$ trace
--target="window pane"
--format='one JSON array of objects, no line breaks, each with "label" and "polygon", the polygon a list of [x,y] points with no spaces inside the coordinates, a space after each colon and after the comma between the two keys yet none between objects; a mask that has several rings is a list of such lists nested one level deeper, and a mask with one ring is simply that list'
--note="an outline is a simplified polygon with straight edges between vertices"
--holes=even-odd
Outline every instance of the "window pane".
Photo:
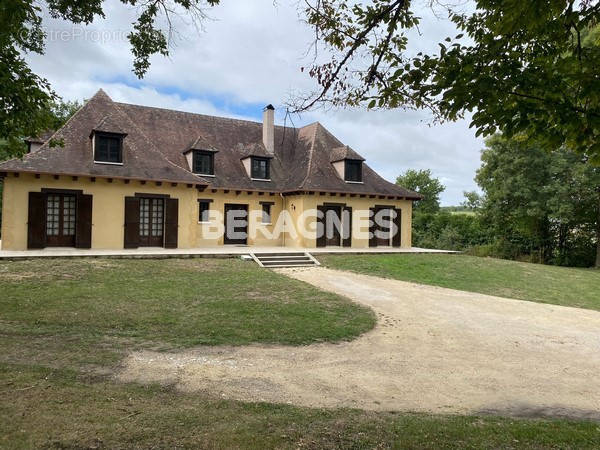
[{"label": "window pane", "polygon": [[60,211],[59,212],[60,205],[60,199],[59,195],[48,195],[47,200],[47,224],[46,231],[48,236],[55,236],[59,234],[59,219]]},{"label": "window pane", "polygon": [[209,222],[209,217],[210,203],[208,202],[199,202],[199,221],[202,222]]},{"label": "window pane", "polygon": [[266,204],[262,204],[262,223],[271,223],[271,205]]},{"label": "window pane", "polygon": [[345,172],[345,181],[362,181],[362,161],[346,161]]},{"label": "window pane", "polygon": [[140,236],[149,236],[149,229],[150,199],[146,198],[142,198],[140,201]]},{"label": "window pane", "polygon": [[151,235],[155,237],[162,236],[163,232],[163,199],[152,199],[152,222],[151,227],[152,231]]},{"label": "window pane", "polygon": [[122,142],[121,138],[113,136],[107,136],[97,135],[95,143],[95,161],[121,163],[122,161],[122,153],[121,148]]},{"label": "window pane", "polygon": [[259,179],[269,179],[269,160],[265,159],[257,158],[253,158],[251,168],[251,177]]},{"label": "window pane", "polygon": [[76,213],[75,215],[76,202],[75,197],[71,195],[66,195],[63,199],[63,229],[62,234],[65,236],[71,236],[75,235],[75,221]]},{"label": "window pane", "polygon": [[213,153],[207,153],[195,151],[193,157],[193,169],[194,173],[212,175],[214,174],[213,163]]}]

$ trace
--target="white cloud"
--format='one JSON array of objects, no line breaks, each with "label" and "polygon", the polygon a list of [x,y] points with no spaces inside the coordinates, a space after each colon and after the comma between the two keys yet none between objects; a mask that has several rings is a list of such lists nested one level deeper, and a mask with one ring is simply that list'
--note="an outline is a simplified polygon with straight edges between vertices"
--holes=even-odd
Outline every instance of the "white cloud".
[{"label": "white cloud", "polygon": [[[28,60],[35,71],[48,79],[59,94],[68,99],[88,98],[101,86],[114,100],[202,113],[228,116],[259,115],[248,112],[248,105],[283,104],[291,91],[315,89],[312,80],[299,69],[309,61],[306,52],[312,39],[312,32],[300,21],[295,0],[279,1],[275,8],[272,2],[263,0],[248,0],[241,2],[227,0],[210,12],[212,19],[204,23],[205,32],[198,33],[191,25],[180,20],[176,21],[178,33],[169,58],[155,56],[146,78],[140,82],[132,75],[132,57],[126,37],[137,12],[116,0],[110,0],[105,5],[106,20],[98,20],[85,28],[47,18],[44,23],[52,38],[48,41],[45,55],[28,54]],[[479,151],[483,145],[465,121],[429,127],[424,112],[335,110],[313,112],[294,119],[296,126],[319,120],[339,138],[367,158],[370,165],[392,182],[399,173],[409,168],[430,168],[448,187],[442,198],[444,204],[458,204],[462,199],[462,191],[474,189],[473,173],[479,165]],[[455,33],[451,23],[437,19],[424,9],[420,14],[423,18],[420,35],[410,34],[414,41],[411,51],[434,50],[439,39]]]}]

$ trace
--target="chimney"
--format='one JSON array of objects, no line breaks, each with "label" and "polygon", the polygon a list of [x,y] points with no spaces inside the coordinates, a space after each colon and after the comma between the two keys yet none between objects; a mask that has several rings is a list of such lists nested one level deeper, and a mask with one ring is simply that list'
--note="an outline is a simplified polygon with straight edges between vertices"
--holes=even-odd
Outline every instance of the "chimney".
[{"label": "chimney", "polygon": [[264,108],[263,113],[263,142],[266,149],[269,153],[274,154],[274,112],[275,108],[270,104]]}]

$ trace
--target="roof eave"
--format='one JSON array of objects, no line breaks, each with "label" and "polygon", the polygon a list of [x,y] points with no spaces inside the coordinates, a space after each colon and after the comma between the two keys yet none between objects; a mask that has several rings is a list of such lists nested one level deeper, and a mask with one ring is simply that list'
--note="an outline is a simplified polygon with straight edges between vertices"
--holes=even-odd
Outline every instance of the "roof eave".
[{"label": "roof eave", "polygon": [[187,155],[189,153],[193,151],[198,151],[215,153],[219,152],[219,150],[212,148],[198,148],[192,147],[182,152],[183,155]]},{"label": "roof eave", "polygon": [[69,173],[52,171],[54,172],[25,169],[4,169],[0,167],[0,174],[5,173],[25,173],[45,175],[67,176],[76,177],[83,177],[107,179],[112,179],[136,181],[170,183],[187,184],[205,188],[210,186],[209,184],[198,180],[169,179],[159,178],[129,177],[113,175],[107,175],[84,173]]},{"label": "roof eave", "polygon": [[240,160],[244,160],[253,157],[267,159],[273,159],[274,157],[274,155],[270,155],[254,154],[250,154],[241,157]]},{"label": "roof eave", "polygon": [[123,138],[125,138],[128,134],[123,132],[111,131],[104,130],[96,128],[93,128],[89,136],[91,139],[95,133],[99,133],[101,134],[119,136]]},{"label": "roof eave", "polygon": [[307,192],[322,192],[335,194],[356,195],[370,196],[383,197],[389,197],[400,198],[414,201],[419,200],[423,197],[406,194],[394,193],[370,192],[359,192],[343,190],[333,190],[313,188],[314,189],[304,188],[295,189],[285,190],[281,191],[282,195],[288,195]]}]

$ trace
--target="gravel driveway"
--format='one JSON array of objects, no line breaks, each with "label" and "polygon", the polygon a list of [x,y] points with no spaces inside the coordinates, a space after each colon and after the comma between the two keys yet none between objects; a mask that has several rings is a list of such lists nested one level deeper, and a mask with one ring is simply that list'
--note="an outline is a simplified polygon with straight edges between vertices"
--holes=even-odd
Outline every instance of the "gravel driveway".
[{"label": "gravel driveway", "polygon": [[374,330],[351,342],[336,344],[319,344],[302,347],[273,346],[203,347],[176,353],[139,352],[130,354],[117,378],[126,381],[170,383],[185,391],[205,391],[221,397],[249,401],[265,401],[317,407],[351,407],[373,410],[423,411],[441,413],[490,413],[521,416],[563,416],[600,419],[600,312],[507,299],[320,268],[280,270],[287,275],[369,306],[378,314],[378,324]]}]

